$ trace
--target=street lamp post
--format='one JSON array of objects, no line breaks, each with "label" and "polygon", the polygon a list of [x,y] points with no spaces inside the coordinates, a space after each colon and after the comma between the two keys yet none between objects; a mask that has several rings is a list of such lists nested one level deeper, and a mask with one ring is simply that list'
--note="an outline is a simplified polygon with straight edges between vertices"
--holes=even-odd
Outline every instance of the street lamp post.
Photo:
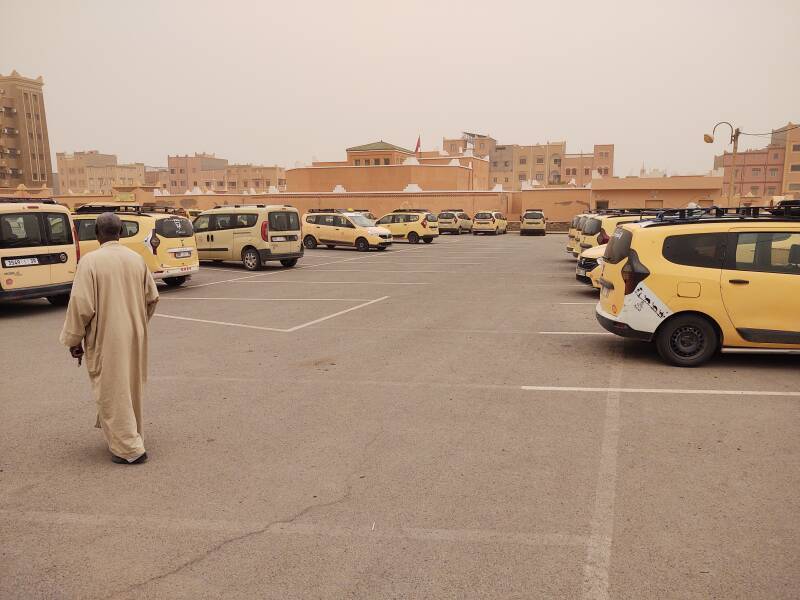
[{"label": "street lamp post", "polygon": [[[704,141],[707,143],[714,143],[714,133],[717,127],[724,124],[729,126],[731,130],[731,136],[730,141],[733,145],[732,154],[732,160],[731,179],[728,191],[728,205],[730,208],[734,187],[736,167],[736,159],[738,148],[738,140],[741,133],[739,127],[735,128],[731,123],[722,121],[716,124],[712,130],[712,134],[704,134]],[[724,153],[723,155],[723,169],[724,167]]]}]

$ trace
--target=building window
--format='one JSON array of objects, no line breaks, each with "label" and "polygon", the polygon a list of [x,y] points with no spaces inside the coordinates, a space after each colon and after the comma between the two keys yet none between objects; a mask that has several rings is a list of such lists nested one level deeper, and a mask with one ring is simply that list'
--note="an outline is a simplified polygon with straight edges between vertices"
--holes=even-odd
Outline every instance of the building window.
[{"label": "building window", "polygon": [[519,162],[520,165],[524,165],[527,164],[527,160],[526,157],[520,157]]},{"label": "building window", "polygon": [[526,173],[519,173],[518,176],[519,181],[525,181],[527,177],[526,178]]},{"label": "building window", "polygon": [[224,187],[224,181],[217,181],[217,187]]},{"label": "building window", "polygon": [[751,186],[750,189],[750,193],[754,195],[754,196],[758,196],[760,193],[759,187],[757,186]]},{"label": "building window", "polygon": [[761,168],[753,168],[751,172],[751,175],[754,176],[760,176],[761,174]]},{"label": "building window", "polygon": [[509,165],[510,167],[510,161],[504,161],[504,166],[508,167]]},{"label": "building window", "polygon": [[776,188],[775,186],[771,186],[767,188],[767,195],[772,196],[776,194]]},{"label": "building window", "polygon": [[800,190],[800,184],[796,183],[790,183],[788,187],[788,189],[792,191],[796,191]]},{"label": "building window", "polygon": [[793,144],[792,147],[792,152],[800,152],[800,144]]},{"label": "building window", "polygon": [[603,170],[603,174],[606,175],[610,174],[609,173],[609,168],[607,167],[606,166]]},{"label": "building window", "polygon": [[205,181],[204,183],[204,187],[208,188],[211,187],[212,183],[209,181]]},{"label": "building window", "polygon": [[498,161],[493,161],[492,164],[493,167],[497,167],[498,165]]},{"label": "building window", "polygon": [[390,163],[390,159],[388,158],[384,158],[383,160],[383,164],[385,165],[389,165]]},{"label": "building window", "polygon": [[493,180],[494,183],[497,183],[497,177],[494,177]]},{"label": "building window", "polygon": [[584,168],[584,175],[586,176],[590,175],[590,168]]},{"label": "building window", "polygon": [[770,168],[769,171],[769,176],[772,177],[776,177],[779,175],[779,171],[778,168]]},{"label": "building window", "polygon": [[257,179],[255,180],[253,180],[253,187],[257,188],[261,187],[261,180]]},{"label": "building window", "polygon": [[536,164],[544,164],[544,157],[542,156],[537,156],[536,159]]},{"label": "building window", "polygon": [[359,159],[355,159],[354,164],[355,162],[355,166],[360,166],[361,164],[361,160]]},{"label": "building window", "polygon": [[800,172],[800,164],[792,164],[790,168],[791,171],[794,172]]},{"label": "building window", "polygon": [[171,179],[170,184],[172,187],[176,187],[177,186],[177,182],[176,180],[172,180]]},{"label": "building window", "polygon": [[184,169],[182,168],[179,169],[179,174],[183,174],[184,173]]},{"label": "building window", "polygon": [[561,159],[559,158],[554,158],[553,160],[553,164],[556,166],[560,166],[561,164]]},{"label": "building window", "polygon": [[37,173],[33,173],[32,176],[33,181],[38,181],[38,177]]},{"label": "building window", "polygon": [[775,152],[777,153],[773,153],[773,160],[779,160],[779,153]]},{"label": "building window", "polygon": [[185,180],[181,180],[180,183],[181,186],[185,186],[186,185]]},{"label": "building window", "polygon": [[229,189],[235,189],[237,186],[235,181],[229,181],[228,184],[227,183]]},{"label": "building window", "polygon": [[365,161],[364,162],[366,166],[369,166],[371,162],[370,159],[365,159]]},{"label": "building window", "polygon": [[509,180],[508,176],[507,178],[506,176],[504,181],[505,181],[507,184]]},{"label": "building window", "polygon": [[607,200],[597,200],[596,203],[596,208],[599,209],[608,209],[609,207],[609,201]]},{"label": "building window", "polygon": [[175,174],[175,169],[173,168],[171,168],[170,171],[171,174]]}]

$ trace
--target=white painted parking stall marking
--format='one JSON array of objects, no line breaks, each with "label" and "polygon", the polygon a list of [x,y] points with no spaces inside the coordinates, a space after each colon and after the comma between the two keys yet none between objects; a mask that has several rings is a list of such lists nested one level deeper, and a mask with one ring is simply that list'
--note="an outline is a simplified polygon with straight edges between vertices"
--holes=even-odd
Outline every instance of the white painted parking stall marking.
[{"label": "white painted parking stall marking", "polygon": [[538,334],[543,335],[573,335],[578,336],[585,335],[592,336],[596,335],[603,336],[609,336],[614,334],[607,332],[585,332],[563,331],[539,331]]},{"label": "white painted parking stall marking", "polygon": [[310,326],[345,314],[385,300],[390,296],[383,297],[371,300],[350,308],[289,328],[276,328],[221,321],[185,317],[160,313],[156,313],[154,316],[171,319],[194,322],[257,330],[286,333],[291,333]]},{"label": "white painted parking stall marking", "polygon": [[[235,283],[246,284],[346,284],[383,285],[432,285],[428,282],[384,282],[362,281],[319,281],[297,280],[271,280],[267,281],[238,281]],[[338,271],[329,271],[333,273]],[[368,273],[373,271],[364,271]]]},{"label": "white painted parking stall marking", "polygon": [[786,391],[744,390],[706,389],[647,388],[600,387],[556,386],[522,386],[521,390],[532,391],[573,392],[594,392],[605,393],[612,392],[616,393],[649,394],[690,395],[716,395],[739,396],[761,396],[784,397],[800,397],[800,392]]},{"label": "white painted parking stall marking", "polygon": [[594,306],[597,305],[597,302],[560,302],[556,304],[563,305],[590,305]]},{"label": "white painted parking stall marking", "polygon": [[365,298],[249,298],[227,297],[189,297],[177,296],[173,297],[160,298],[165,300],[190,301],[219,301],[272,302],[283,302],[287,301],[298,302],[362,302],[370,300]]}]

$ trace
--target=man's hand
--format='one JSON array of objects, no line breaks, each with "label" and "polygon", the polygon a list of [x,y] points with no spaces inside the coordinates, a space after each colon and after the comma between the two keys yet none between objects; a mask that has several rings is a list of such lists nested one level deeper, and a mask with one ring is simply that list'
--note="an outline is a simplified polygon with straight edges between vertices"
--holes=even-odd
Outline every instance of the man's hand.
[{"label": "man's hand", "polygon": [[80,367],[82,362],[82,358],[84,354],[84,351],[82,347],[82,343],[74,346],[70,347],[70,353],[72,357],[78,359],[78,366]]}]

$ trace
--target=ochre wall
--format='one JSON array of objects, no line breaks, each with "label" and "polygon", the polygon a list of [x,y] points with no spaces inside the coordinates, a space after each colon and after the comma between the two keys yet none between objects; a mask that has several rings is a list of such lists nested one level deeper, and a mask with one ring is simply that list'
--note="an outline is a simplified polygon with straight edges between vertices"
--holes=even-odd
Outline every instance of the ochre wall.
[{"label": "ochre wall", "polygon": [[400,165],[382,166],[301,167],[287,170],[287,192],[332,192],[337,185],[343,186],[347,192],[401,191],[411,183],[417,184],[423,191],[436,190],[470,190],[472,183],[472,172],[468,168],[445,165]]}]

